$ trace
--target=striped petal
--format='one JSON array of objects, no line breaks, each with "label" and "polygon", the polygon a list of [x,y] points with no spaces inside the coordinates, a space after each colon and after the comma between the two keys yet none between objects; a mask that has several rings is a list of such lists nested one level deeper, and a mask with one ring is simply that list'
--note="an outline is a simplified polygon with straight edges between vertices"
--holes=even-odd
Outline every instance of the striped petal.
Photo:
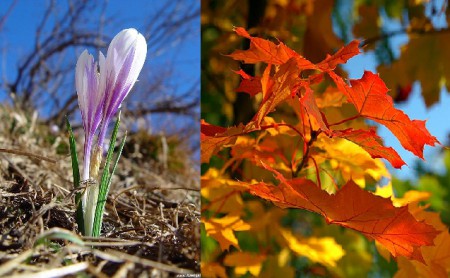
[{"label": "striped petal", "polygon": [[89,177],[90,153],[92,148],[92,144],[96,129],[97,129],[101,121],[102,111],[104,99],[104,92],[99,89],[100,78],[97,69],[97,63],[94,62],[93,56],[89,54],[87,50],[85,50],[78,59],[76,67],[75,81],[78,98],[79,107],[82,115],[83,126],[85,133],[84,160],[84,168],[83,179],[88,179]]},{"label": "striped petal", "polygon": [[114,37],[108,49],[105,63],[103,68],[100,63],[101,78],[100,83],[100,87],[105,93],[105,103],[101,129],[98,143],[100,147],[103,143],[107,128],[111,119],[116,113],[121,104],[132,88],[137,79],[145,61],[147,50],[147,45],[144,37],[136,30],[131,28],[122,31]]}]

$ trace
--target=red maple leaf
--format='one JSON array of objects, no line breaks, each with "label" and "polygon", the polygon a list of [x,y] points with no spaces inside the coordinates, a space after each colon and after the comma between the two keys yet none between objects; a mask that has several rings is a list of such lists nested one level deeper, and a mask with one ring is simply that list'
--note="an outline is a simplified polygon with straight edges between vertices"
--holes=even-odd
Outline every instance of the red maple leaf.
[{"label": "red maple leaf", "polygon": [[346,95],[348,101],[352,103],[358,111],[358,115],[372,120],[386,126],[398,139],[404,148],[410,151],[419,157],[423,159],[423,151],[424,145],[428,145],[433,146],[439,142],[435,137],[431,135],[425,127],[425,121],[412,120],[402,111],[394,107],[392,98],[387,94],[388,90],[385,84],[379,76],[368,71],[365,71],[363,77],[357,80],[350,80],[351,86],[347,85],[342,78],[330,70],[328,73],[335,83],[340,91]]},{"label": "red maple leaf", "polygon": [[334,54],[332,55],[328,55],[324,60],[317,64],[317,66],[320,70],[324,71],[328,71],[333,70],[335,69],[337,65],[346,63],[348,60],[354,56],[358,55],[360,53],[359,48],[359,40],[355,40],[343,47]]},{"label": "red maple leaf", "polygon": [[320,111],[315,100],[313,91],[308,85],[307,83],[300,87],[303,88],[305,91],[304,95],[300,98],[300,102],[301,104],[305,109],[309,116],[314,117],[317,122],[321,130],[328,134],[329,134],[330,131],[325,117]]},{"label": "red maple leaf", "polygon": [[305,209],[322,215],[329,224],[335,224],[358,231],[367,237],[376,240],[387,248],[394,257],[403,256],[423,262],[424,261],[419,247],[433,245],[433,239],[440,233],[430,225],[422,221],[417,221],[409,212],[407,207],[394,207],[390,199],[382,198],[362,189],[351,180],[333,195],[328,194],[310,180],[302,178],[287,180],[280,173],[264,164],[266,169],[272,171],[280,182],[278,186],[262,182],[250,185],[250,193],[270,201],[283,208],[294,208]]},{"label": "red maple leaf", "polygon": [[275,110],[276,107],[290,97],[297,88],[297,82],[300,70],[294,58],[281,65],[273,77],[269,78],[270,66],[267,67],[263,76],[262,81],[263,99],[259,107],[257,112],[252,120],[252,121],[257,129],[259,127],[264,117],[269,113]]},{"label": "red maple leaf", "polygon": [[267,40],[251,36],[244,28],[240,27],[233,28],[237,34],[250,40],[250,48],[247,50],[237,50],[232,53],[229,56],[236,60],[240,60],[248,64],[254,64],[260,62],[264,62],[268,64],[280,65],[286,63],[289,59],[294,58],[300,68],[305,69],[316,69],[315,65],[293,50],[281,42],[277,44]]}]

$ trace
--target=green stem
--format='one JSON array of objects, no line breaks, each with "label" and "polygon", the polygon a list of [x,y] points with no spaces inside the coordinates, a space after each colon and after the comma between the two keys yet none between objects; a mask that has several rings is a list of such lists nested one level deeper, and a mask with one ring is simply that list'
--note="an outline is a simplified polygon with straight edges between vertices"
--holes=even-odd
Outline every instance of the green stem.
[{"label": "green stem", "polygon": [[118,163],[120,157],[126,140],[126,134],[121,142],[113,167],[112,171],[110,173],[110,166],[113,154],[120,121],[120,113],[115,124],[114,129],[112,134],[108,151],[102,175],[99,186],[98,198],[96,204],[95,214],[92,232],[92,236],[97,237],[100,235],[103,218],[103,215],[109,189],[111,184],[111,180]]}]

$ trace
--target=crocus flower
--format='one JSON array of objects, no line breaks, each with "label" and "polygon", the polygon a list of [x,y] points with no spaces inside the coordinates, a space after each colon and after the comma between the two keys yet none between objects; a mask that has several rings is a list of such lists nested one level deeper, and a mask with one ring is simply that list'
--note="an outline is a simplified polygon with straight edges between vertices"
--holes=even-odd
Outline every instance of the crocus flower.
[{"label": "crocus flower", "polygon": [[145,61],[147,50],[147,45],[144,37],[136,30],[132,28],[121,31],[116,35],[109,46],[106,57],[106,61],[103,68],[101,63],[100,67],[101,76],[100,81],[100,87],[105,94],[105,100],[103,116],[98,141],[98,145],[101,149],[105,137],[106,131],[111,120],[114,116],[124,99],[128,94],[136,81]]},{"label": "crocus flower", "polygon": [[[99,82],[100,78],[98,72],[98,65],[94,62],[94,58],[85,50],[80,56],[77,61],[75,78],[76,88],[78,96],[78,101],[82,117],[84,131],[85,133],[84,156],[83,181],[87,181],[90,179],[91,157],[93,142],[96,131],[101,121],[104,101],[104,92],[99,90]],[[92,199],[93,197],[89,198],[88,195],[95,195],[95,191],[98,191],[98,184],[97,189],[89,187],[82,196],[82,202],[83,214],[86,215],[88,199]],[[85,227],[89,227],[93,224],[87,225],[90,222],[92,217],[85,217]],[[100,63],[103,64],[105,59],[100,54]],[[88,229],[90,236],[91,234],[91,228]],[[88,214],[92,214],[90,211]]]},{"label": "crocus flower", "polygon": [[[132,88],[143,66],[146,57],[147,47],[145,38],[134,29],[125,29],[115,36],[108,49],[106,59],[100,51],[99,58],[99,65],[95,64],[93,57],[85,50],[79,57],[76,68],[76,86],[85,135],[83,180],[87,181],[87,188],[82,198],[85,234],[91,237],[99,192],[98,173],[103,154],[102,146],[108,126],[121,104]],[[93,150],[93,142],[96,131],[101,122],[101,126],[96,145]]]},{"label": "crocus flower", "polygon": [[[104,92],[99,90],[99,80],[100,80],[97,69],[98,67],[94,60],[93,56],[89,54],[87,50],[85,50],[78,59],[76,67],[76,74],[75,76],[79,107],[82,115],[83,126],[85,133],[84,156],[84,163],[83,180],[88,180],[90,177],[89,173],[90,167],[90,159],[94,137],[102,118],[102,114],[104,98]],[[104,58],[101,54],[100,59],[100,64],[104,64]]]}]

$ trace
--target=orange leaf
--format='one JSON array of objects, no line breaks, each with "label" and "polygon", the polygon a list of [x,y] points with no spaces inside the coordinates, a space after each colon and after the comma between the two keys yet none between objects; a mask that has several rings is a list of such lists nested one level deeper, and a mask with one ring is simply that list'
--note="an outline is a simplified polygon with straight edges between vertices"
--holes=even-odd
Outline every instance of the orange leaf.
[{"label": "orange leaf", "polygon": [[362,189],[351,180],[332,196],[321,189],[310,180],[300,178],[289,180],[285,179],[280,173],[265,166],[270,170],[275,173],[277,178],[281,183],[277,186],[265,183],[250,185],[250,193],[271,201],[282,208],[297,208],[306,209],[322,215],[328,223],[343,226],[360,232],[369,238],[376,240],[387,248],[394,257],[403,256],[424,262],[419,247],[433,244],[433,240],[438,233],[433,227],[422,221],[418,222],[408,211],[407,207],[395,208],[390,200],[375,195]]},{"label": "orange leaf", "polygon": [[363,130],[345,129],[347,130],[341,130],[333,131],[333,137],[341,137],[353,142],[361,147],[370,154],[372,158],[384,158],[390,162],[394,168],[399,168],[406,164],[401,158],[396,151],[392,148],[383,146],[381,142],[381,138],[377,135],[373,129],[367,130],[369,131]]},{"label": "orange leaf", "polygon": [[[272,78],[275,82],[273,85],[263,85],[263,92],[264,98],[260,105],[260,106],[252,121],[256,126],[257,129],[266,115],[274,110],[281,103],[291,96],[291,94],[297,86],[296,81],[297,81],[300,70],[294,59],[292,59],[287,62],[281,65],[278,70]],[[265,78],[269,84],[270,79]]]},{"label": "orange leaf", "polygon": [[201,138],[200,136],[201,144],[201,163],[208,163],[212,155],[217,152],[223,147],[227,145],[232,144],[236,141],[237,136],[240,135],[243,129],[243,126],[234,127],[228,128],[212,125],[207,123],[203,120],[201,120]]},{"label": "orange leaf", "polygon": [[358,55],[360,53],[359,48],[359,41],[355,40],[343,47],[334,54],[333,55],[329,55],[322,61],[318,64],[317,63],[317,67],[323,71],[328,71],[333,70],[335,69],[337,65],[346,63],[347,61],[348,60],[354,56]]},{"label": "orange leaf", "polygon": [[449,277],[450,271],[450,234],[447,226],[443,224],[438,213],[426,211],[422,208],[418,206],[417,202],[409,205],[410,210],[418,220],[423,220],[441,232],[434,240],[434,246],[427,246],[421,247],[421,251],[425,260],[425,264],[422,264],[415,261],[411,261],[404,259],[399,259],[398,262],[399,269],[395,276],[396,277]]},{"label": "orange leaf", "polygon": [[315,100],[314,94],[312,89],[308,86],[304,86],[305,90],[305,94],[300,99],[300,101],[302,105],[306,110],[309,116],[312,116],[317,122],[321,130],[326,132],[328,135],[329,131],[328,124],[326,123],[326,119],[320,111]]},{"label": "orange leaf", "polygon": [[404,148],[410,151],[419,157],[423,159],[423,151],[424,145],[434,146],[439,141],[429,133],[425,126],[425,121],[412,120],[403,112],[395,108],[391,97],[387,94],[388,90],[386,86],[379,76],[368,71],[365,71],[363,77],[357,80],[350,80],[351,86],[349,86],[337,75],[333,71],[327,72],[334,81],[341,92],[345,94],[347,98],[357,109],[359,115],[377,122],[387,127],[398,139]]},{"label": "orange leaf", "polygon": [[236,60],[240,60],[248,64],[254,64],[260,62],[264,62],[268,64],[280,65],[287,62],[290,59],[294,57],[299,67],[303,69],[315,69],[316,67],[314,64],[304,58],[281,42],[278,45],[270,41],[255,37],[251,37],[245,29],[241,27],[237,27],[234,29],[237,34],[250,40],[250,48],[247,50],[237,50],[232,53],[229,56]]}]

